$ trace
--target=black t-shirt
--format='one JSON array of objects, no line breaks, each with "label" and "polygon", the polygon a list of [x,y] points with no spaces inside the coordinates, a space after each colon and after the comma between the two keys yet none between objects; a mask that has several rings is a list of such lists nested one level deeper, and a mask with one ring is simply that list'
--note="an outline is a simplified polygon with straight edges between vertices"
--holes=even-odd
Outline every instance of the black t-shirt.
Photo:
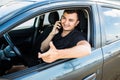
[{"label": "black t-shirt", "polygon": [[52,38],[53,43],[57,49],[61,49],[70,48],[76,45],[77,43],[78,42],[82,40],[86,40],[85,39],[81,32],[75,29],[74,30],[64,37],[61,36],[61,33],[56,34],[53,39]]}]

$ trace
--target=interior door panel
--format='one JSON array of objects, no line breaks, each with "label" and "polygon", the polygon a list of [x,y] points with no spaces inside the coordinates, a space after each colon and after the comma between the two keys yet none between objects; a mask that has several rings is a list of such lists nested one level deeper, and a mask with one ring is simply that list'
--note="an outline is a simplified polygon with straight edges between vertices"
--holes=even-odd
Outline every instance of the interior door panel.
[{"label": "interior door panel", "polygon": [[23,54],[30,53],[28,51],[32,52],[30,51],[32,50],[31,47],[32,49],[32,44],[34,33],[34,27],[29,27],[31,28],[17,30],[12,30],[14,31],[9,32],[9,34],[13,43],[18,47]]}]

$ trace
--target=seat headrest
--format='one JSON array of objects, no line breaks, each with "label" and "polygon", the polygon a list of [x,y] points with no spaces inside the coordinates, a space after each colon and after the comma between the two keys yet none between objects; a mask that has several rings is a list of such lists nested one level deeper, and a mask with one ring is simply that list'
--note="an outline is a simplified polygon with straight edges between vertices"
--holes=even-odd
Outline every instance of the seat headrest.
[{"label": "seat headrest", "polygon": [[59,20],[59,15],[57,11],[53,12],[51,12],[48,17],[49,22],[51,25],[55,24],[55,22]]},{"label": "seat headrest", "polygon": [[87,41],[87,28],[88,30],[87,25],[87,20],[85,16],[85,11],[83,10],[79,10],[79,18],[80,22],[76,27],[77,30],[83,33],[83,35]]},{"label": "seat headrest", "polygon": [[85,29],[87,27],[87,23],[84,12],[83,10],[79,10],[79,18],[80,22],[77,26],[76,28],[80,31]]}]

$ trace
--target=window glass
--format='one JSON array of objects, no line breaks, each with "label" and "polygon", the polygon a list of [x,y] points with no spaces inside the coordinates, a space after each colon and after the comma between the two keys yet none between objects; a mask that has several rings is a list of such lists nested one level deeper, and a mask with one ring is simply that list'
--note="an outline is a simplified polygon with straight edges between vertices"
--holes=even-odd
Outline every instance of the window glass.
[{"label": "window glass", "polygon": [[105,25],[106,38],[107,42],[110,42],[120,39],[120,10],[119,9],[109,8],[104,8],[106,7],[102,8],[104,21]]},{"label": "window glass", "polygon": [[35,18],[31,19],[27,21],[16,27],[11,30],[13,30],[26,29],[32,27],[34,24]]},{"label": "window glass", "polygon": [[47,13],[45,14],[44,23],[42,24],[46,25],[50,24],[48,20],[48,17],[49,13]]}]

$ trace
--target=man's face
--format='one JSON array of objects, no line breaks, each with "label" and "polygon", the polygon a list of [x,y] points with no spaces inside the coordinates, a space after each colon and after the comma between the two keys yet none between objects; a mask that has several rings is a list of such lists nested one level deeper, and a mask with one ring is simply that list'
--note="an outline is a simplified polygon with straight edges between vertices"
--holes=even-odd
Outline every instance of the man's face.
[{"label": "man's face", "polygon": [[62,26],[64,31],[70,31],[74,29],[78,24],[79,22],[77,17],[77,13],[69,13],[69,14],[65,12],[62,16],[61,21]]}]

